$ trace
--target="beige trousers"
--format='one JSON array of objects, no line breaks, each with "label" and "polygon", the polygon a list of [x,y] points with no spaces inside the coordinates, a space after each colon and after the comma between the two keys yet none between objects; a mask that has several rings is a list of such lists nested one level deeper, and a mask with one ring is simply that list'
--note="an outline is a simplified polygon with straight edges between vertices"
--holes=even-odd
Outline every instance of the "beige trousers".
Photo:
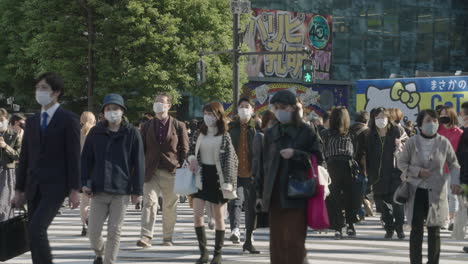
[{"label": "beige trousers", "polygon": [[144,183],[143,207],[141,221],[141,236],[146,236],[153,239],[154,225],[156,219],[158,204],[158,194],[161,193],[163,201],[162,210],[163,241],[172,241],[177,214],[176,210],[177,208],[178,195],[174,191],[175,173],[171,173],[166,170],[157,169],[151,180]]},{"label": "beige trousers", "polygon": [[[111,264],[115,263],[119,251],[121,230],[122,225],[128,205],[130,201],[130,197],[127,195],[115,195],[104,193],[99,193],[94,195],[91,201],[91,208],[89,218],[89,222],[88,233],[92,248],[98,257],[104,257],[104,264]],[[103,225],[108,217],[107,230],[107,241],[105,245],[102,235]]]},{"label": "beige trousers", "polygon": [[90,205],[91,198],[89,198],[87,194],[82,193],[81,195],[80,204],[80,215],[83,226],[86,225],[86,221],[88,218],[89,217]]}]

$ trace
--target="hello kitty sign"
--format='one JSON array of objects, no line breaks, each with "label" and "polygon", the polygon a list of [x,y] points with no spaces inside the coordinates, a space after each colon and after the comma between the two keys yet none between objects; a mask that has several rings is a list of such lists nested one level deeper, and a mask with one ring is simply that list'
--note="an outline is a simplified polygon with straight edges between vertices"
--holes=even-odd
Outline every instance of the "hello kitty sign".
[{"label": "hello kitty sign", "polygon": [[404,113],[404,121],[408,120],[415,121],[419,111],[426,109],[434,109],[439,105],[449,105],[455,107],[456,111],[459,112],[461,104],[468,100],[468,76],[455,76],[451,77],[417,78],[391,79],[359,80],[357,86],[356,102],[357,111],[365,110],[369,112],[375,107],[398,108]]}]

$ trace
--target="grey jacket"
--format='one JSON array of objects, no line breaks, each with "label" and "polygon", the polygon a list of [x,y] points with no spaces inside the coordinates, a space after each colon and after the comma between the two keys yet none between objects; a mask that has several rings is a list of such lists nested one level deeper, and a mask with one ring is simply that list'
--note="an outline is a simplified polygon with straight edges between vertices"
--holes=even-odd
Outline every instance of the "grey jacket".
[{"label": "grey jacket", "polygon": [[[424,168],[430,170],[432,174],[427,180],[430,206],[427,218],[427,226],[442,226],[447,218],[448,215],[447,186],[450,177],[452,185],[459,185],[459,166],[456,155],[448,139],[442,136],[438,135],[432,140],[435,140],[430,156],[427,160],[422,158],[421,141],[422,135],[416,135],[408,140],[404,146],[403,151],[398,154],[397,162],[399,168],[402,172],[402,180],[407,179],[410,184],[411,196],[405,207],[408,223],[412,222],[415,194],[418,187],[422,183],[423,179],[419,177],[420,170]],[[447,164],[451,172],[450,176],[444,172],[444,165]]]}]

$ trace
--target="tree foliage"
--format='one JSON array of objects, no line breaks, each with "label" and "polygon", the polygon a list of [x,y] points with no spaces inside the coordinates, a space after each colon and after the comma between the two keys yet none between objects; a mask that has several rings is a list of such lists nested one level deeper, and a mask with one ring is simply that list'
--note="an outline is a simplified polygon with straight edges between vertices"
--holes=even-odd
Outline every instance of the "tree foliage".
[{"label": "tree foliage", "polygon": [[[35,107],[33,92],[33,78],[44,71],[57,71],[64,79],[66,84],[65,103],[76,111],[85,110],[88,79],[88,44],[93,49],[96,75],[94,93],[94,104],[99,105],[104,95],[111,92],[121,93],[124,97],[130,109],[142,111],[149,108],[153,95],[159,91],[171,92],[177,99],[182,93],[189,92],[206,100],[230,101],[232,97],[232,58],[228,54],[203,57],[208,65],[207,83],[200,87],[196,86],[194,65],[202,51],[228,50],[232,48],[232,16],[229,10],[229,1],[219,0],[74,0],[70,1],[54,0],[0,0],[0,83],[1,91],[15,97],[17,103],[27,107]],[[90,44],[88,40],[88,15],[87,10],[91,12],[94,29],[94,43]]]}]

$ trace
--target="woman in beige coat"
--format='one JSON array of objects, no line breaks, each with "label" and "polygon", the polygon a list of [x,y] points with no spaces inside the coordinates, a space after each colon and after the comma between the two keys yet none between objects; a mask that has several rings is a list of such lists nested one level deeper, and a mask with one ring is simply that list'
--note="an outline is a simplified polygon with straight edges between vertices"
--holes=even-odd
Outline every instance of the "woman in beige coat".
[{"label": "woman in beige coat", "polygon": [[[440,228],[444,223],[448,215],[447,186],[450,176],[452,185],[451,188],[454,193],[459,193],[460,189],[459,184],[459,173],[460,167],[457,161],[456,155],[449,141],[444,137],[437,134],[437,130],[439,126],[437,113],[433,110],[425,110],[420,112],[417,118],[417,124],[422,134],[413,137],[408,140],[398,158],[398,166],[402,173],[402,180],[407,179],[410,185],[410,197],[406,205],[406,212],[408,223],[411,224],[410,245],[410,259],[412,264],[422,264],[422,246],[424,230],[424,222],[426,223],[428,231],[428,263],[433,264],[439,263],[440,249]],[[450,174],[444,174],[444,164],[447,164],[450,170]]]}]

